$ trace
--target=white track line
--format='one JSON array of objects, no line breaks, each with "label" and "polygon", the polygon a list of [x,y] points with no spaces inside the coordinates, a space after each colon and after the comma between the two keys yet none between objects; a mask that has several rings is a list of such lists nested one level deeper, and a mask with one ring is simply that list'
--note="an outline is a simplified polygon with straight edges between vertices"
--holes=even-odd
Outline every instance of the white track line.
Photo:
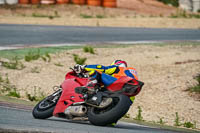
[{"label": "white track line", "polygon": [[30,112],[30,110],[22,109],[13,107],[1,106],[0,104],[0,108],[4,108],[8,109],[19,110],[23,111]]}]

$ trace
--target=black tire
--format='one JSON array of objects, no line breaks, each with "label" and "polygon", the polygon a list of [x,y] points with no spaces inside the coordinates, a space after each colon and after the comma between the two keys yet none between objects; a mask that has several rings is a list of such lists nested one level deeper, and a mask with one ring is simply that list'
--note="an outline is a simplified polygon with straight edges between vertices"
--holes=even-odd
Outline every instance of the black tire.
[{"label": "black tire", "polygon": [[[37,119],[45,119],[53,116],[53,112],[59,98],[61,94],[61,93],[56,94],[58,95],[53,96],[53,94],[47,97],[38,103],[34,108],[32,112],[33,117]],[[56,97],[57,96],[56,102],[52,102],[51,100]],[[46,106],[43,106],[42,108],[42,104],[46,104]],[[55,91],[54,95],[56,93]]]},{"label": "black tire", "polygon": [[122,117],[127,113],[132,103],[131,102],[129,98],[129,97],[126,96],[121,94],[118,94],[111,96],[113,100],[113,101],[112,105],[104,109],[98,109],[94,107],[91,108],[88,112],[88,118],[91,124],[99,126],[105,126],[110,124],[115,123]]}]

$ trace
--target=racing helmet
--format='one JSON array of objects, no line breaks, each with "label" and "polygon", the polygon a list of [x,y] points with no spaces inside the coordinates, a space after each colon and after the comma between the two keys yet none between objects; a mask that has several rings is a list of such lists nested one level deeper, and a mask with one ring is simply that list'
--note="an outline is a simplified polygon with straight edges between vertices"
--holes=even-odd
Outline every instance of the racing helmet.
[{"label": "racing helmet", "polygon": [[115,60],[114,63],[113,61],[111,65],[116,65],[120,67],[127,67],[127,65],[126,61],[119,60]]}]

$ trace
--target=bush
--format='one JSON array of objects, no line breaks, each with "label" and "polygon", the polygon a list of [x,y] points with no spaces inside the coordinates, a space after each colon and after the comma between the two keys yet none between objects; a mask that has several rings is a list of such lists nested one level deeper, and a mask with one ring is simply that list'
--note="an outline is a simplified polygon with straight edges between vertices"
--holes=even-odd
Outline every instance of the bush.
[{"label": "bush", "polygon": [[162,125],[164,125],[166,122],[165,123],[163,119],[165,118],[162,117],[160,118],[159,119],[158,123]]},{"label": "bush", "polygon": [[74,62],[75,60],[76,64],[80,64],[81,65],[85,64],[85,60],[86,62],[87,58],[82,58],[75,54],[73,54],[74,58]]},{"label": "bush", "polygon": [[3,67],[5,67],[9,69],[14,69],[21,70],[25,68],[25,66],[19,61],[17,57],[14,58],[14,59],[8,62],[1,61]]},{"label": "bush", "polygon": [[40,49],[37,49],[39,50],[35,53],[36,52],[29,51],[27,55],[25,55],[25,61],[29,62],[35,60],[37,60],[41,58],[46,62],[46,61],[50,62],[51,61],[51,57],[47,51],[43,57],[41,53],[40,54]]},{"label": "bush", "polygon": [[176,117],[174,122],[175,122],[174,126],[181,126],[180,119],[177,111],[176,113]]},{"label": "bush", "polygon": [[80,14],[80,17],[83,18],[88,19],[89,18],[93,18],[93,16],[85,14]]},{"label": "bush", "polygon": [[143,121],[142,112],[142,110],[140,106],[138,106],[138,113],[135,119],[136,120]]},{"label": "bush", "polygon": [[196,122],[192,123],[192,122],[187,121],[183,123],[180,122],[180,119],[178,115],[178,112],[176,112],[176,117],[174,122],[175,122],[174,126],[182,126],[187,128],[191,128],[195,129],[196,127]]},{"label": "bush", "polygon": [[20,98],[21,97],[19,91],[18,93],[15,87],[14,86],[11,90],[11,91],[8,92],[7,96],[10,96]]},{"label": "bush", "polygon": [[8,74],[6,74],[6,78],[4,79],[2,75],[0,73],[0,85],[3,85],[5,83],[6,84],[10,84],[10,82],[8,78]]},{"label": "bush", "polygon": [[165,4],[171,4],[173,6],[178,7],[179,5],[179,0],[157,0],[164,3]]},{"label": "bush", "polygon": [[36,96],[32,96],[31,94],[27,93],[26,94],[27,98],[31,101],[37,101]]},{"label": "bush", "polygon": [[196,125],[190,122],[184,122],[183,125],[184,127],[189,128],[197,128],[194,126]]},{"label": "bush", "polygon": [[83,51],[87,53],[87,52],[93,54],[95,54],[93,47],[89,46],[85,46],[83,49]]},{"label": "bush", "polygon": [[20,94],[21,93],[17,92],[17,88],[13,85],[11,85],[9,79],[8,80],[8,76],[7,74],[5,80],[0,74],[0,93],[4,94],[8,96],[10,96],[20,98]]},{"label": "bush", "polygon": [[37,52],[38,53],[35,53],[31,51],[28,52],[28,55],[25,56],[25,61],[29,62],[33,60],[37,60],[41,57],[39,48]]},{"label": "bush", "polygon": [[[51,61],[51,57],[47,51],[45,54],[45,55],[48,60],[49,63]],[[44,56],[44,58],[45,58],[45,57]]]},{"label": "bush", "polygon": [[27,92],[26,93],[26,97],[31,101],[40,101],[42,100],[47,96],[43,93],[45,92],[42,92],[40,87],[37,88],[35,85],[34,90],[34,94],[32,95]]}]

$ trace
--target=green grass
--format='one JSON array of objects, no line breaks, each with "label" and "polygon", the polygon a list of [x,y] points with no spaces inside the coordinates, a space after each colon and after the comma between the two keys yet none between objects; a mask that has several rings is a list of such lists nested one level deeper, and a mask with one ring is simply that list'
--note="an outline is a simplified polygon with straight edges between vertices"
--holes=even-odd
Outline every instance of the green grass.
[{"label": "green grass", "polygon": [[174,15],[172,12],[171,16],[168,17],[173,18],[189,18],[187,19],[192,18],[200,19],[200,14],[194,13],[188,13],[184,10],[177,10],[177,11]]},{"label": "green grass", "polygon": [[7,96],[9,96],[19,98],[21,97],[19,92],[17,92],[16,88],[12,88],[12,90],[8,92]]},{"label": "green grass", "polygon": [[142,109],[139,105],[138,107],[138,113],[135,119],[136,120],[143,121],[142,113]]},{"label": "green grass", "polygon": [[25,60],[25,61],[29,62],[35,60],[37,60],[41,58],[46,62],[48,61],[49,63],[51,61],[51,57],[47,51],[43,56],[40,52],[40,50],[39,48],[37,52],[29,51],[27,55],[26,54],[24,58]]},{"label": "green grass", "polygon": [[106,18],[105,16],[101,15],[96,15],[96,19],[97,18],[101,19]]},{"label": "green grass", "polygon": [[[81,49],[85,47],[84,45],[82,46],[63,46],[51,47],[33,48],[16,49],[8,50],[0,50],[0,58],[6,58],[10,60],[16,57],[19,59],[24,59],[27,54],[31,51],[33,53],[37,53],[39,48],[40,54],[42,56],[44,56],[46,53],[53,54],[61,51],[75,49]],[[195,42],[185,41],[183,42],[177,42],[163,43],[159,43],[141,44],[108,44],[96,45],[92,45],[93,48],[123,48],[130,47],[134,45],[151,45],[156,46],[177,45],[183,46],[186,45],[199,46],[200,44],[200,42]]]},{"label": "green grass", "polygon": [[163,121],[164,117],[159,118],[159,121],[156,123],[163,125],[167,122],[164,122],[164,119]]},{"label": "green grass", "polygon": [[2,61],[0,60],[2,66],[8,69],[12,69],[21,70],[25,68],[24,64],[21,62],[20,62],[18,57],[16,56],[9,61]]},{"label": "green grass", "polygon": [[30,50],[26,56],[25,54],[25,61],[29,62],[33,60],[37,60],[41,57],[39,48],[38,51],[36,53],[31,51]]},{"label": "green grass", "polygon": [[192,92],[195,92],[200,94],[200,85],[198,85],[193,87],[192,86],[189,90]]},{"label": "green grass", "polygon": [[32,17],[51,17],[49,15],[45,15],[37,13],[32,13]]},{"label": "green grass", "polygon": [[[184,121],[186,122],[181,123],[180,118],[178,114],[178,112],[176,112],[175,121],[173,122],[175,122],[174,126],[170,126],[166,124],[167,122],[163,121],[164,117],[159,117],[159,121],[158,122],[152,121],[147,121],[143,119],[142,114],[141,115],[142,110],[140,106],[138,106],[138,113],[135,119],[131,118],[127,115],[125,115],[125,116],[121,118],[121,120],[126,122],[140,124],[138,125],[143,125],[151,127],[154,127],[162,129],[170,130],[174,131],[178,131],[186,133],[199,133],[199,129],[196,128],[196,122]],[[188,129],[189,128],[191,129]]]},{"label": "green grass", "polygon": [[188,128],[196,129],[196,122],[193,123],[189,121],[186,121],[183,123],[180,122],[180,118],[178,114],[178,112],[176,112],[176,117],[174,122],[175,122],[174,126],[182,126]]},{"label": "green grass", "polygon": [[[0,73],[0,83],[3,83],[9,84],[10,82],[8,78],[8,74],[4,75],[7,77],[5,79]],[[1,85],[2,84],[0,84],[0,85]]]},{"label": "green grass", "polygon": [[55,18],[59,18],[60,17],[57,11],[54,11],[54,15],[49,15],[38,13],[32,13],[32,17],[46,18],[53,19]]},{"label": "green grass", "polygon": [[42,100],[47,96],[43,93],[45,92],[42,92],[40,87],[36,87],[35,85],[34,90],[34,94],[32,95],[27,92],[26,91],[26,96],[28,100],[33,101],[40,101]]},{"label": "green grass", "polygon": [[20,104],[32,106],[36,105],[36,102],[31,102],[26,100],[18,99],[17,97],[17,99],[13,97],[6,96],[2,95],[0,95],[0,101],[5,102],[17,104]]},{"label": "green grass", "polygon": [[92,18],[93,18],[93,16],[85,14],[80,14],[80,17],[83,18],[87,19]]},{"label": "green grass", "polygon": [[86,58],[82,58],[78,56],[80,55],[74,54],[73,53],[75,63],[78,64],[82,65],[86,63],[84,62],[88,59]]},{"label": "green grass", "polygon": [[184,122],[183,125],[184,127],[189,128],[196,128],[196,124],[195,124],[191,122]]},{"label": "green grass", "polygon": [[62,67],[65,66],[60,63],[55,63],[53,64],[59,67]]},{"label": "green grass", "polygon": [[178,112],[176,112],[176,117],[174,121],[175,122],[174,126],[181,126],[180,118],[179,117]]},{"label": "green grass", "polygon": [[88,53],[95,54],[94,49],[93,47],[89,46],[85,46],[83,49],[84,52]]},{"label": "green grass", "polygon": [[95,17],[99,19],[101,19],[106,18],[106,17],[102,15],[98,15],[94,16],[85,14],[80,14],[80,17],[86,19],[95,18]]},{"label": "green grass", "polygon": [[4,76],[0,75],[0,94],[3,94],[8,96],[20,98],[21,97],[19,91],[18,93],[17,89],[15,85],[11,85],[11,84],[8,78],[8,74],[4,75],[7,77],[2,77]]},{"label": "green grass", "polygon": [[186,133],[199,133],[199,131],[192,129],[188,129],[179,127],[171,126],[167,125],[154,122],[142,121],[129,118],[124,118],[124,117],[119,120],[126,122],[133,123],[146,126],[153,127],[166,130],[170,131],[174,131]]},{"label": "green grass", "polygon": [[60,47],[51,47],[35,48],[28,48],[20,49],[4,50],[0,50],[0,57],[10,59],[10,60],[16,57],[16,56],[20,59],[26,58],[24,57],[29,54],[31,50],[32,55],[33,54],[34,54],[38,53],[38,49],[40,52],[40,56],[44,56],[47,53],[55,53],[60,51],[67,50],[82,48],[82,46],[64,46]]},{"label": "green grass", "polygon": [[11,69],[21,70],[25,68],[25,67],[20,61],[16,60],[15,61],[3,62],[2,60],[2,66],[6,68]]}]

